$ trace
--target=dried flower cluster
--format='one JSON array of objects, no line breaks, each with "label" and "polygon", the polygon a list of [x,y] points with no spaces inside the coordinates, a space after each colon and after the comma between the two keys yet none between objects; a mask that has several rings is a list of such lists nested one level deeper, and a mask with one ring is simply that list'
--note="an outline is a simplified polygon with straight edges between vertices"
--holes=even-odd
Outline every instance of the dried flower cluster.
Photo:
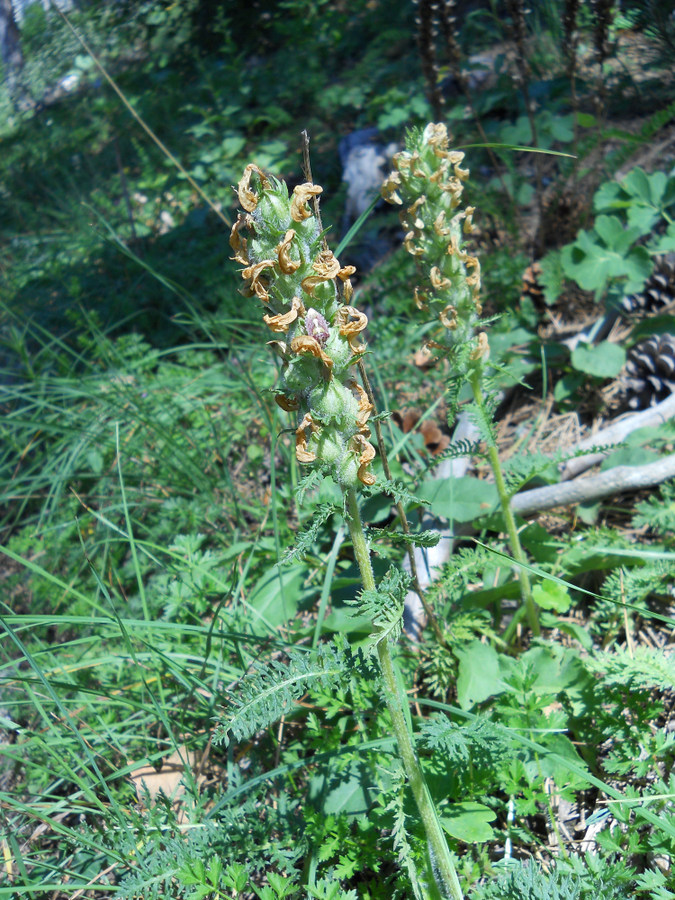
[{"label": "dried flower cluster", "polygon": [[349,304],[353,292],[350,280],[354,267],[342,267],[332,252],[324,246],[317,221],[308,203],[322,192],[322,187],[307,182],[296,187],[289,198],[287,186],[250,163],[237,187],[242,212],[233,226],[230,241],[237,261],[244,265],[245,295],[258,298],[267,309],[263,319],[278,338],[269,343],[282,359],[282,387],[275,400],[284,410],[297,412],[296,457],[300,463],[321,462],[344,489],[376,481],[368,467],[376,453],[369,441],[370,432],[367,422],[373,409],[362,387],[353,379],[352,368],[367,348],[357,338],[367,324],[367,316]]},{"label": "dried flower cluster", "polygon": [[473,331],[482,311],[480,300],[480,263],[464,247],[465,235],[472,232],[473,207],[461,208],[462,192],[470,171],[461,167],[464,153],[449,149],[449,138],[445,125],[431,123],[422,131],[409,134],[406,150],[395,155],[393,162],[395,169],[383,184],[382,193],[387,202],[403,206],[400,217],[406,231],[403,246],[417,259],[424,276],[423,282],[415,291],[415,299],[419,309],[438,308],[438,317],[444,329],[442,342],[430,342],[430,346],[458,348],[472,342],[471,357],[478,360],[489,353],[487,336],[482,332],[474,338]]}]

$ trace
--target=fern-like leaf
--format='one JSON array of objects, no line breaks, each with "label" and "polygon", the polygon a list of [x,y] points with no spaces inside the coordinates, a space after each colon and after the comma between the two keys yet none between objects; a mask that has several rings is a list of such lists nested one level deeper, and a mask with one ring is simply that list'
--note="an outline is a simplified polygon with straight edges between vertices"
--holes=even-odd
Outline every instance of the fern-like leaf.
[{"label": "fern-like leaf", "polygon": [[380,478],[373,487],[368,487],[364,488],[363,493],[367,496],[375,496],[384,493],[392,497],[395,503],[402,503],[407,505],[414,504],[412,505],[422,506],[426,505],[426,501],[413,495],[401,482]]},{"label": "fern-like leaf", "polygon": [[382,640],[397,641],[401,632],[405,596],[411,583],[410,577],[393,565],[375,590],[364,590],[352,603],[356,608],[356,615],[368,617],[373,625],[373,632],[368,642],[368,646],[372,651]]},{"label": "fern-like leaf", "polygon": [[603,594],[619,603],[640,604],[651,594],[660,595],[666,597],[670,596],[670,588],[675,570],[675,564],[659,561],[652,564],[630,568],[622,568],[611,573],[605,580],[603,586]]},{"label": "fern-like leaf", "polygon": [[389,541],[394,544],[414,545],[420,547],[433,547],[437,545],[440,539],[440,533],[436,531],[427,530],[420,532],[406,534],[404,532],[386,529],[368,529],[368,535],[369,539],[380,539],[385,538]]},{"label": "fern-like leaf", "polygon": [[434,716],[423,724],[419,737],[419,743],[440,755],[454,765],[463,766],[471,761],[475,767],[488,767],[496,764],[499,759],[503,759],[510,751],[511,745],[503,730],[497,729],[488,719],[477,719],[459,727],[444,716]]},{"label": "fern-like leaf", "polygon": [[327,691],[341,684],[347,672],[351,671],[348,653],[331,645],[320,645],[316,652],[305,652],[295,649],[289,651],[286,661],[276,659],[258,667],[254,672],[246,676],[230,696],[230,711],[224,715],[214,731],[214,742],[228,745],[232,737],[238,741],[246,739],[277,721],[293,707],[294,703],[302,697],[313,684]]},{"label": "fern-like leaf", "polygon": [[633,654],[621,649],[594,654],[585,661],[586,667],[592,672],[601,674],[605,684],[648,689],[672,690],[675,686],[675,656],[666,654],[661,650],[648,647],[637,647]]},{"label": "fern-like leaf", "polygon": [[659,496],[654,496],[636,505],[637,514],[633,519],[633,527],[638,528],[646,525],[659,534],[665,535],[675,533],[675,483],[667,482],[660,487]]},{"label": "fern-like leaf", "polygon": [[321,504],[314,513],[309,527],[297,535],[295,545],[287,550],[281,560],[281,564],[288,564],[311,550],[317,539],[319,531],[328,519],[336,512],[341,512],[341,507],[334,504]]},{"label": "fern-like leaf", "polygon": [[467,457],[473,457],[483,455],[481,451],[481,445],[479,441],[457,440],[450,443],[445,450],[433,457],[428,464],[427,469],[432,469],[444,461]]},{"label": "fern-like leaf", "polygon": [[296,500],[299,507],[303,507],[305,495],[310,491],[321,484],[326,474],[322,465],[315,465],[300,481],[296,490]]}]

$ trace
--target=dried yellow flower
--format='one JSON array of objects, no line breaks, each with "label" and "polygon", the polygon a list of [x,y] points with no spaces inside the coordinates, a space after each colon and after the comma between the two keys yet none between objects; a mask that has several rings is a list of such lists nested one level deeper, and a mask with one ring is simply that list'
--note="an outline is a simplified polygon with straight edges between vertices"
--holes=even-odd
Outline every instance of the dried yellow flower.
[{"label": "dried yellow flower", "polygon": [[258,166],[254,164],[248,164],[238,185],[237,190],[239,202],[243,209],[250,213],[256,209],[258,202],[258,196],[250,187],[251,176],[255,173],[260,177],[262,189],[266,189],[270,187],[270,181]]},{"label": "dried yellow flower", "polygon": [[331,357],[327,355],[320,345],[317,339],[308,335],[298,335],[292,339],[290,346],[292,352],[299,355],[304,354],[309,354],[321,360],[325,366],[324,375],[328,377],[333,366],[333,361]]},{"label": "dried yellow flower", "polygon": [[305,432],[307,428],[311,429],[312,433],[316,433],[319,429],[318,425],[314,422],[310,413],[307,412],[296,429],[296,457],[299,463],[310,463],[316,461],[317,455],[307,449],[307,440]]},{"label": "dried yellow flower", "polygon": [[358,434],[353,437],[352,442],[356,451],[361,450],[359,458],[359,466],[357,474],[358,479],[365,485],[370,486],[376,482],[376,476],[367,471],[367,467],[376,455],[374,447],[370,444],[362,434]]},{"label": "dried yellow flower", "polygon": [[280,271],[284,274],[292,274],[300,267],[301,262],[292,259],[290,255],[290,248],[296,233],[294,229],[289,229],[282,240],[276,247]]},{"label": "dried yellow flower", "polygon": [[272,331],[286,333],[291,325],[299,316],[304,316],[306,312],[301,300],[294,296],[292,299],[291,309],[285,313],[272,316],[264,314],[263,319],[268,326]]},{"label": "dried yellow flower", "polygon": [[300,222],[310,217],[312,214],[307,205],[308,201],[312,198],[321,194],[323,190],[321,186],[310,183],[303,183],[295,188],[291,198],[290,211],[290,215],[293,221]]}]

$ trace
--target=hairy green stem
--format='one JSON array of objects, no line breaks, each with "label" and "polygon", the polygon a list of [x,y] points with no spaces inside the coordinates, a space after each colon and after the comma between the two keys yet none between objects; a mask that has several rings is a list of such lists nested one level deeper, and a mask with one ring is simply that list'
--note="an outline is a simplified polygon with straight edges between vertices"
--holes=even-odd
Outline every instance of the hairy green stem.
[{"label": "hairy green stem", "polygon": [[[488,458],[493,472],[507,531],[512,554],[514,559],[518,564],[518,575],[521,587],[521,594],[525,611],[532,632],[535,636],[539,636],[541,632],[536,606],[533,599],[529,575],[525,567],[526,563],[525,556],[521,545],[508,491],[505,482],[497,448],[492,440],[488,440]],[[481,376],[478,372],[470,378],[474,400],[479,409],[483,419],[487,418],[481,384]]]},{"label": "hairy green stem", "polygon": [[[399,691],[393,659],[388,641],[385,637],[377,645],[378,658],[383,678],[384,697],[392,721],[392,725],[408,782],[413,793],[426,833],[433,870],[438,873],[447,897],[457,900],[463,900],[463,895],[441,826],[418,759],[413,744],[406,720],[403,700]],[[375,590],[376,585],[355,491],[350,489],[345,492],[349,530],[364,589]]]}]

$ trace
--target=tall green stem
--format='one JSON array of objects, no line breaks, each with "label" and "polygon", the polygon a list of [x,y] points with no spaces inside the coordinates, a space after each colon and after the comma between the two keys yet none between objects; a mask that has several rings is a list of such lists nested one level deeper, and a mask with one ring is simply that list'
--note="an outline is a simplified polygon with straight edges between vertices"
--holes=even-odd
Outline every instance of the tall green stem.
[{"label": "tall green stem", "polygon": [[[455,868],[451,858],[443,832],[419,762],[415,751],[404,713],[404,702],[399,691],[394,664],[388,641],[384,639],[377,644],[377,653],[383,679],[384,697],[391,719],[394,732],[408,782],[412,791],[426,832],[433,870],[438,873],[447,896],[455,900],[464,900]],[[346,490],[346,501],[349,530],[364,589],[375,590],[376,586],[368,548],[364,533],[355,490]]]},{"label": "tall green stem", "polygon": [[[497,448],[492,440],[488,440],[488,457],[495,479],[513,558],[518,564],[518,575],[521,587],[521,594],[525,610],[532,633],[536,636],[540,635],[541,631],[536,606],[533,599],[531,586],[527,570],[525,556],[521,545],[508,491],[505,482]],[[481,385],[481,373],[477,372],[470,379],[474,400],[480,411],[483,419],[487,421],[487,417]]]}]

